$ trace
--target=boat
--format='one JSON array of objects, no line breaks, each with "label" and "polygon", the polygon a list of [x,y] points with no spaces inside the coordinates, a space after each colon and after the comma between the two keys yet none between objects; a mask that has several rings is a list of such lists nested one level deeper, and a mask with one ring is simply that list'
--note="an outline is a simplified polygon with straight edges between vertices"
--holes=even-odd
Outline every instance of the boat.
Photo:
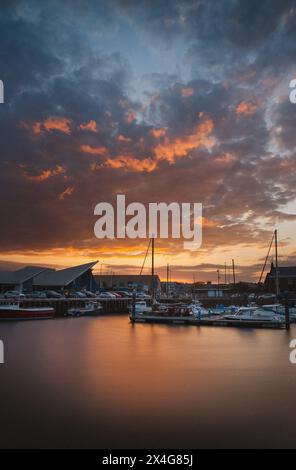
[{"label": "boat", "polygon": [[0,321],[7,321],[30,320],[52,319],[55,315],[55,309],[51,307],[38,307],[30,308],[32,307],[27,308],[21,307],[19,303],[15,304],[1,305],[0,308]]},{"label": "boat", "polygon": [[234,320],[240,322],[263,323],[269,322],[282,324],[284,320],[283,315],[278,314],[272,310],[269,310],[258,307],[241,307],[236,313],[229,315],[223,315],[222,320]]},{"label": "boat", "polygon": [[102,305],[98,302],[90,302],[86,303],[83,307],[76,307],[69,309],[68,308],[67,315],[70,316],[74,317],[89,316],[94,316],[98,314],[103,309]]},{"label": "boat", "polygon": [[153,309],[151,313],[133,314],[129,317],[132,322],[162,323],[183,323],[192,324],[197,323],[197,319],[193,314],[191,308],[188,307],[188,305],[178,304],[172,304],[168,305],[161,305],[161,307],[157,306]]},{"label": "boat", "polygon": [[147,305],[146,301],[142,300],[144,301],[137,301],[135,304],[135,313],[138,314],[151,313],[152,311],[152,307]]},{"label": "boat", "polygon": [[[275,313],[279,315],[285,316],[285,306],[284,306],[280,304],[272,304],[270,305],[263,305],[261,308],[265,311],[272,311]],[[294,308],[289,308],[289,316],[290,320],[295,321],[296,319],[296,313]]]},{"label": "boat", "polygon": [[192,301],[192,303],[188,305],[188,308],[190,308],[192,312],[192,313],[196,318],[200,320],[202,318],[209,317],[210,315],[210,314],[209,310],[205,309],[201,304],[199,301]]}]

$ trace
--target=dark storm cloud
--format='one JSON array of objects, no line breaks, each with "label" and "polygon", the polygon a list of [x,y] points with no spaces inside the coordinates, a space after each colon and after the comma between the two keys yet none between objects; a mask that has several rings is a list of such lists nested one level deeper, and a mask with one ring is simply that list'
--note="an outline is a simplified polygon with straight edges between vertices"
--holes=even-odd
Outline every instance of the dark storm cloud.
[{"label": "dark storm cloud", "polygon": [[[218,245],[263,245],[269,235],[257,222],[260,217],[286,218],[280,207],[295,198],[295,137],[294,126],[296,109],[278,89],[284,80],[289,83],[295,49],[295,13],[292,1],[180,1],[134,2],[108,2],[58,2],[15,1],[2,3],[0,15],[0,77],[5,83],[6,103],[0,107],[1,153],[0,196],[2,201],[1,216],[6,221],[0,233],[1,251],[52,248],[66,246],[94,249],[98,244],[93,235],[93,207],[99,201],[112,200],[118,192],[127,193],[130,201],[202,201],[205,209],[204,249],[211,249]],[[134,73],[126,50],[106,52],[108,41],[103,33],[122,30],[125,26],[146,35],[153,48],[157,43],[173,49],[178,41],[182,43],[191,77],[185,80],[177,74],[154,72],[144,76],[143,83],[150,83],[143,102],[132,94]],[[169,241],[159,244],[172,254],[182,247]]]}]

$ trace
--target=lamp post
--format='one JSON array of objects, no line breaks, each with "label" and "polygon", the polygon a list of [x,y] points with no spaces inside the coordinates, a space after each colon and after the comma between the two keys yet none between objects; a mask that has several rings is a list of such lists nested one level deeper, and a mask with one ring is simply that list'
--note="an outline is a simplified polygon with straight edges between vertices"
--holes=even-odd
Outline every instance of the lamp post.
[{"label": "lamp post", "polygon": [[218,285],[218,298],[220,298],[220,271],[221,270],[217,269],[217,273]]}]

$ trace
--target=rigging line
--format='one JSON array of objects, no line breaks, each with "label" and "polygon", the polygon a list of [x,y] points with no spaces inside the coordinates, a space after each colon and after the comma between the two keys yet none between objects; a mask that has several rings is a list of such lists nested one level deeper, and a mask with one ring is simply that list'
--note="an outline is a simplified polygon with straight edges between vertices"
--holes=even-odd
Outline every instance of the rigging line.
[{"label": "rigging line", "polygon": [[145,256],[140,272],[139,277],[139,281],[140,279],[140,277],[142,274],[145,264],[147,258],[151,243],[151,239],[150,238],[149,242],[146,252]]},{"label": "rigging line", "polygon": [[264,267],[263,267],[259,281],[259,285],[261,283],[265,270],[268,260],[272,246],[274,240],[275,234],[274,232],[273,234],[272,239],[270,244],[268,252],[265,260]]}]

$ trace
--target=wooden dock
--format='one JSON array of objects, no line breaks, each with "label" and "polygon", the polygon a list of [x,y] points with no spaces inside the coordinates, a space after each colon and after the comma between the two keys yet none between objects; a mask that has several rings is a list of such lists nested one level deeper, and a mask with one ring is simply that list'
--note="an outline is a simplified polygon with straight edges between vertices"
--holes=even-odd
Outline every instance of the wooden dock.
[{"label": "wooden dock", "polygon": [[199,320],[195,318],[184,317],[184,318],[163,317],[149,316],[150,315],[136,316],[134,319],[131,314],[130,319],[132,323],[143,323],[158,324],[175,325],[173,326],[182,325],[209,326],[228,327],[251,328],[261,328],[278,329],[282,329],[286,328],[285,322],[272,322],[257,320],[248,321],[244,321],[237,319],[223,319],[215,317],[211,317],[204,319]]}]

